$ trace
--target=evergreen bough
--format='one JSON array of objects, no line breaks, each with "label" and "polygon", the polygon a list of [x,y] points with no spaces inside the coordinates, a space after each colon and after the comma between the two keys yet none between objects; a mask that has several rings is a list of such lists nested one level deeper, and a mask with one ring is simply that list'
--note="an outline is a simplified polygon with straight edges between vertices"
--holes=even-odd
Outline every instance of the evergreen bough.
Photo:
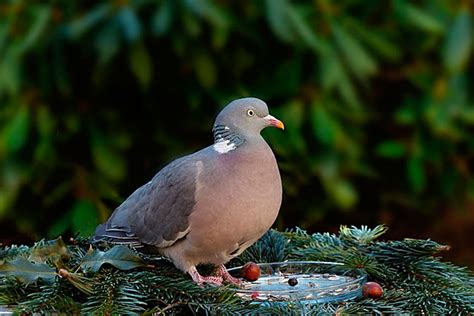
[{"label": "evergreen bough", "polygon": [[[450,248],[430,240],[405,239],[398,241],[375,241],[388,229],[384,226],[378,226],[373,229],[341,226],[339,234],[320,233],[310,234],[298,228],[284,232],[270,230],[255,244],[238,257],[230,262],[228,266],[237,266],[249,261],[262,262],[275,262],[289,260],[341,261],[348,269],[356,269],[367,274],[369,280],[377,282],[384,288],[384,294],[380,299],[363,298],[345,302],[308,305],[302,302],[254,304],[237,296],[230,287],[197,286],[188,276],[178,270],[165,258],[148,256],[123,246],[115,246],[104,244],[91,246],[86,238],[77,238],[65,243],[61,238],[51,241],[40,241],[32,247],[20,246],[6,247],[0,250],[0,304],[9,305],[17,312],[24,314],[61,312],[71,314],[96,314],[100,315],[123,314],[180,314],[184,313],[205,314],[283,314],[292,315],[325,313],[338,314],[370,313],[449,314],[474,314],[474,274],[466,268],[442,261],[437,255]],[[212,273],[212,266],[199,267],[205,273]]]}]

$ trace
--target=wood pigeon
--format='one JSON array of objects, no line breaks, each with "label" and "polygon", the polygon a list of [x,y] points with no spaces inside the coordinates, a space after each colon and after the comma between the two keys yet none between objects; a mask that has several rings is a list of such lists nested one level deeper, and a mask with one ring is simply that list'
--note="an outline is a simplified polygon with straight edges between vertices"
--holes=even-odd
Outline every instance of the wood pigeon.
[{"label": "wood pigeon", "polygon": [[[152,247],[163,255],[171,259],[176,267],[189,274],[195,282],[221,285],[223,281],[239,285],[240,281],[227,272],[224,264],[241,253],[260,238],[273,224],[278,214],[282,198],[282,185],[278,167],[274,154],[260,133],[265,128],[271,126],[284,129],[283,123],[269,114],[267,106],[262,100],[250,97],[235,100],[227,105],[218,115],[213,126],[214,144],[192,154],[176,159],[162,169],[147,183],[136,190],[116,209],[105,223],[97,227],[94,239],[107,241],[118,244],[127,244],[137,248]],[[195,267],[199,264],[213,264],[219,266],[215,276],[201,276]]]}]

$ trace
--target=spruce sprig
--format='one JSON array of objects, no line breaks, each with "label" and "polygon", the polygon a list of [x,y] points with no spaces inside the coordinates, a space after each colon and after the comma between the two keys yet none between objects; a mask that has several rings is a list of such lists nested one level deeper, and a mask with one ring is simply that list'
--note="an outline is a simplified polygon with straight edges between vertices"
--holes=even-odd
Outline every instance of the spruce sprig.
[{"label": "spruce sprig", "polygon": [[[339,234],[320,233],[310,234],[298,228],[284,232],[270,231],[237,258],[230,262],[228,266],[238,266],[248,261],[263,262],[272,262],[288,260],[299,260],[334,261],[343,263],[346,269],[365,272],[369,279],[380,283],[384,289],[384,295],[378,299],[363,298],[356,300],[335,303],[309,304],[302,302],[288,302],[284,304],[276,302],[254,302],[240,298],[231,287],[198,286],[185,274],[175,268],[169,260],[163,258],[124,249],[120,258],[128,258],[136,263],[139,256],[143,263],[126,271],[118,269],[129,265],[112,266],[107,255],[117,256],[117,251],[106,252],[114,246],[105,244],[92,246],[104,252],[100,256],[92,257],[95,261],[104,256],[104,264],[98,263],[93,270],[85,270],[85,261],[91,260],[90,244],[83,238],[78,238],[63,245],[63,241],[39,242],[34,247],[16,246],[0,249],[0,304],[17,304],[16,311],[23,314],[62,312],[105,315],[116,314],[156,314],[177,315],[193,313],[198,314],[275,314],[298,315],[302,313],[315,314],[350,314],[361,313],[384,314],[388,313],[429,314],[474,314],[474,276],[471,270],[441,260],[439,255],[449,248],[430,240],[407,239],[396,241],[377,241],[387,228],[383,225],[371,229],[364,226],[360,228],[342,226]],[[8,270],[17,257],[28,258],[40,264],[47,264],[58,272],[53,282],[34,277],[34,271],[2,272],[3,263],[8,262]],[[200,267],[201,273],[212,273],[212,268]],[[27,274],[28,278],[15,279],[23,274]],[[22,283],[19,279],[28,280],[29,284]],[[58,257],[58,248],[63,255]]]}]

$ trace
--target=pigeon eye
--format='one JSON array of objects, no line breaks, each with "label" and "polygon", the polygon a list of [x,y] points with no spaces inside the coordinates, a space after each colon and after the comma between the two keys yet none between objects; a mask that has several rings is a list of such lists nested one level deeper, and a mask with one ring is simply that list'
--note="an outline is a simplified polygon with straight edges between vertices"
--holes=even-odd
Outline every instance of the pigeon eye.
[{"label": "pigeon eye", "polygon": [[254,115],[254,111],[252,109],[248,109],[250,110],[247,110],[247,115],[249,116],[253,116]]}]

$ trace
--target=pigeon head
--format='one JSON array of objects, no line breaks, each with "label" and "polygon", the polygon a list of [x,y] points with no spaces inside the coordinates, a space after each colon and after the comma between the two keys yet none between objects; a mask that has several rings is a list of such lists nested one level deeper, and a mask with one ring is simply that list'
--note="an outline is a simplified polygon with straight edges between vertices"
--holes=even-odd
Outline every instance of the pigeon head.
[{"label": "pigeon head", "polygon": [[271,126],[273,126],[284,130],[284,125],[281,121],[270,115],[266,103],[257,98],[248,97],[235,100],[228,104],[217,116],[213,129],[216,142],[220,140],[226,140],[226,134],[236,134],[246,139],[258,136],[262,129]]}]

